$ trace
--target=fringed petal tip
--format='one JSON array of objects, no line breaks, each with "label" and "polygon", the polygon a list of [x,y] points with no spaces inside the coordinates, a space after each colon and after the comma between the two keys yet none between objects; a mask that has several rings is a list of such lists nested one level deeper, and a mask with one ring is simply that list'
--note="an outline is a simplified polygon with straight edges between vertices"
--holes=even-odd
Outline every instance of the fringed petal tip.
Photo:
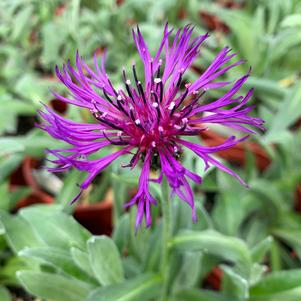
[{"label": "fringed petal tip", "polygon": [[73,205],[74,203],[78,201],[81,196],[83,192],[83,190],[81,190],[73,199],[70,203],[69,201],[69,205]]},{"label": "fringed petal tip", "polygon": [[195,223],[199,220],[198,219],[195,208],[196,207],[192,208],[192,222]]}]

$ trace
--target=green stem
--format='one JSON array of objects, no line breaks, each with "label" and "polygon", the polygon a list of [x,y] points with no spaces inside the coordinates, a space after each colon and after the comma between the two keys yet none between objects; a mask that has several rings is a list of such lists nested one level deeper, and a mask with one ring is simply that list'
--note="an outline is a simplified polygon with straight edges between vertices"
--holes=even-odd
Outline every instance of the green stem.
[{"label": "green stem", "polygon": [[166,177],[164,177],[162,183],[162,197],[161,201],[162,213],[162,267],[161,271],[163,279],[163,285],[162,290],[161,301],[166,301],[168,298],[168,293],[169,271],[169,243],[172,237],[172,228],[171,207],[171,203],[169,197],[169,186]]}]

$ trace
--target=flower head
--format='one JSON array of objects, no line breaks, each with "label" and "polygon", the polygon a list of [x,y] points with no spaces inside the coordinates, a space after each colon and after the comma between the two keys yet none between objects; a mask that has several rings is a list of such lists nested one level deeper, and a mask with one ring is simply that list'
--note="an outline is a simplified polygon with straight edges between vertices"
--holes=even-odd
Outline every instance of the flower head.
[{"label": "flower head", "polygon": [[[184,83],[184,74],[199,54],[199,47],[208,38],[207,34],[192,39],[193,28],[187,26],[176,31],[174,37],[166,24],[164,31],[163,38],[157,52],[152,56],[138,27],[132,34],[144,68],[144,76],[137,74],[135,65],[132,66],[131,75],[123,69],[123,88],[115,89],[105,70],[105,53],[99,66],[98,57],[94,55],[94,69],[90,68],[77,53],[75,68],[69,61],[61,70],[56,66],[56,74],[60,81],[68,88],[70,94],[67,98],[54,92],[56,98],[73,105],[88,109],[97,121],[91,124],[77,123],[58,115],[46,106],[46,111],[39,112],[44,122],[39,126],[53,137],[68,142],[71,148],[48,151],[57,158],[53,161],[57,166],[49,170],[56,171],[64,171],[72,166],[89,174],[80,185],[81,191],[87,188],[97,174],[116,159],[125,154],[133,154],[129,163],[123,167],[135,168],[139,162],[143,162],[137,193],[125,206],[137,205],[138,209],[136,224],[137,228],[145,218],[147,226],[151,225],[150,207],[157,203],[148,190],[150,180],[160,183],[164,175],[173,192],[190,205],[192,209],[192,219],[196,220],[194,197],[188,179],[201,184],[201,177],[185,168],[177,158],[188,148],[204,161],[206,168],[213,165],[235,177],[242,183],[244,183],[240,177],[212,156],[215,152],[230,148],[248,137],[237,139],[233,136],[220,145],[213,147],[208,147],[188,141],[187,136],[197,136],[211,124],[220,124],[249,134],[254,132],[252,127],[262,128],[262,120],[248,115],[252,108],[246,105],[252,94],[252,89],[244,95],[237,96],[237,93],[246,81],[249,74],[243,76],[233,83],[217,80],[228,71],[244,61],[229,62],[235,56],[228,47],[222,49],[201,76],[194,83]],[[205,104],[202,97],[208,89],[215,89],[225,86],[230,86],[224,96]],[[92,160],[89,156],[103,148],[112,145],[118,146],[118,150],[105,157]],[[158,179],[150,179],[150,170],[155,157],[160,164],[160,175]]]}]

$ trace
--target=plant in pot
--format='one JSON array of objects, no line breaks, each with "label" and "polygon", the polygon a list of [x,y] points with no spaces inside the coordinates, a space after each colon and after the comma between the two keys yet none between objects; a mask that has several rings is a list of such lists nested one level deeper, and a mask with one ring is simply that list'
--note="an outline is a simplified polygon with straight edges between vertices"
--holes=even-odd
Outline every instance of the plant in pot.
[{"label": "plant in pot", "polygon": [[[76,80],[76,85],[70,76],[58,72],[61,79],[70,89],[72,95],[66,101],[84,105],[100,123],[80,123],[65,119],[50,110],[41,114],[44,120],[42,128],[53,136],[69,143],[71,148],[60,148],[49,152],[56,157],[53,161],[57,166],[53,171],[63,171],[73,166],[87,174],[80,186],[81,192],[75,196],[74,201],[86,191],[95,176],[121,155],[132,154],[129,167],[138,167],[137,161],[142,161],[137,193],[127,205],[130,211],[116,214],[116,226],[113,237],[92,237],[58,206],[38,206],[22,209],[15,218],[28,231],[26,245],[18,245],[19,255],[36,259],[37,264],[29,271],[18,271],[18,278],[27,290],[40,297],[58,300],[117,300],[121,298],[132,300],[161,298],[161,300],[195,298],[240,300],[268,295],[271,299],[299,287],[299,283],[291,286],[282,283],[276,291],[267,286],[271,278],[283,279],[301,272],[297,270],[278,275],[264,276],[266,268],[260,263],[271,243],[270,237],[262,239],[251,247],[240,238],[216,231],[213,220],[204,209],[201,202],[194,203],[193,194],[201,196],[195,187],[204,177],[203,172],[212,164],[225,171],[243,183],[242,179],[225,165],[215,159],[213,152],[233,146],[237,141],[232,137],[217,148],[204,147],[194,143],[198,133],[187,127],[187,111],[201,106],[182,107],[181,105],[191,86],[185,86],[186,92],[176,100],[180,107],[174,102],[168,103],[168,93],[163,95],[159,54],[155,60],[146,60],[145,65],[150,67],[151,78],[145,89],[149,97],[157,89],[149,89],[156,84],[162,98],[160,103],[150,97],[146,98],[140,81],[136,81],[138,92],[131,87],[124,71],[124,85],[127,92],[115,92],[106,75],[102,86],[103,99],[91,87],[93,75],[85,77],[81,71],[81,58],[77,56],[77,71],[68,67]],[[205,276],[218,263],[224,274],[221,293],[213,293],[203,288],[201,284]],[[177,33],[182,43],[177,44],[173,60],[177,61],[177,53],[195,50],[194,43],[202,42],[203,36],[184,47],[191,33],[189,26]],[[188,160],[189,164],[197,166],[201,163],[201,172],[197,174],[189,166],[183,165],[186,155],[179,148],[179,144],[187,147],[203,159]],[[16,229],[8,227],[11,216],[7,215],[2,220],[7,240],[12,244],[18,241]],[[98,158],[98,151],[111,143],[111,154]],[[175,77],[179,83],[173,86],[175,96],[181,86],[182,74],[176,73]],[[256,126],[262,122],[258,119],[249,119],[243,110],[238,113]],[[138,28],[135,38],[138,47],[145,44]],[[151,170],[156,168],[159,178],[151,178]],[[181,117],[182,126],[169,126]],[[154,125],[156,133],[148,132],[150,124]],[[115,186],[114,195],[120,195],[119,187]],[[168,57],[169,53],[168,43],[163,43]],[[153,79],[154,65],[159,69]],[[190,186],[187,177],[197,183]],[[109,105],[111,111],[102,112]],[[143,223],[148,229],[139,228]],[[67,288],[58,291],[57,286]],[[158,189],[151,191],[152,184]],[[132,73],[136,79],[135,66]],[[161,184],[159,192],[156,182]],[[219,215],[219,220],[223,219],[224,215]],[[169,33],[167,25],[164,32]],[[195,139],[185,137],[193,135]],[[138,148],[137,153],[132,151]],[[197,103],[198,98],[192,102]]]},{"label": "plant in pot", "polygon": [[[4,227],[6,240],[22,259],[29,263],[26,269],[20,269],[17,273],[18,280],[27,291],[38,297],[58,301],[100,300],[115,301],[122,297],[131,300],[153,300],[159,298],[163,288],[162,257],[164,222],[160,217],[150,229],[141,229],[135,235],[135,208],[119,215],[112,239],[106,236],[93,236],[69,215],[63,212],[61,206],[54,205],[48,206],[40,205],[21,209],[16,217],[1,213],[1,222]],[[213,227],[213,220],[198,206],[198,210],[202,218],[195,225],[191,222],[189,209],[176,197],[173,201],[172,229],[173,237],[169,246],[169,273],[168,296],[173,300],[257,300],[257,298],[279,298],[294,295],[296,300],[300,295],[299,286],[300,269],[296,269],[266,274],[265,256],[273,243],[271,237],[260,241],[252,247],[240,238],[223,234]],[[215,292],[201,285],[208,272],[214,265],[219,265],[224,274],[220,291]],[[285,281],[289,277],[293,277],[297,280],[289,284]],[[169,196],[160,193],[161,198]],[[26,233],[26,240],[22,239]]]},{"label": "plant in pot", "polygon": [[[250,247],[255,246],[258,242],[266,237],[274,238],[268,253],[265,258],[265,262],[271,271],[276,271],[282,269],[293,269],[299,267],[300,263],[300,242],[297,235],[301,230],[301,220],[300,216],[296,211],[296,200],[294,192],[301,180],[300,165],[300,154],[295,150],[299,149],[301,140],[299,131],[299,135],[292,136],[291,144],[284,146],[278,146],[274,154],[273,160],[267,170],[259,175],[254,164],[254,157],[248,164],[246,168],[246,174],[249,178],[248,182],[251,188],[247,190],[243,190],[234,182],[218,173],[216,192],[216,201],[212,210],[212,218],[216,229],[227,235],[238,236],[247,242]],[[221,221],[220,216],[224,217]]]},{"label": "plant in pot", "polygon": [[[295,57],[294,53],[300,52],[300,39],[295,37],[299,31],[297,22],[294,22],[294,14],[298,13],[298,5],[292,0],[284,3],[280,1],[268,2],[260,2],[257,6],[250,0],[244,10],[235,10],[226,8],[211,2],[200,6],[203,10],[218,17],[230,28],[230,32],[224,34],[218,33],[215,40],[203,54],[202,59],[194,65],[199,68],[194,68],[198,73],[198,69],[203,70],[207,60],[211,60],[213,56],[212,50],[221,45],[229,45],[237,52],[237,56],[247,60],[249,65],[243,64],[228,72],[225,81],[232,81],[235,72],[247,71],[248,66],[252,65],[252,75],[246,84],[245,88],[254,87],[254,92],[257,114],[266,120],[267,134],[267,139],[239,145],[230,152],[220,152],[221,156],[230,160],[234,160],[242,165],[245,161],[247,149],[254,152],[258,166],[262,169],[266,168],[269,162],[269,156],[265,149],[267,143],[274,143],[276,139],[281,140],[282,135],[286,135],[285,131],[289,129],[300,117],[301,113],[298,103],[300,96],[300,86],[298,82],[299,67],[297,63],[292,63],[288,57]],[[215,145],[223,141],[225,132],[217,128],[212,131],[202,131],[201,136],[205,143],[209,145]],[[207,92],[209,100],[223,89],[217,91],[213,90]],[[190,1],[191,10],[195,12],[194,1]],[[265,144],[263,148],[258,144]],[[278,134],[281,129],[281,135]],[[254,26],[257,30],[253,30]]]},{"label": "plant in pot", "polygon": [[[51,174],[46,175],[42,170],[42,165],[45,148],[50,146],[59,146],[60,144],[46,136],[36,129],[34,129],[26,135],[0,138],[0,144],[2,151],[0,158],[1,180],[9,179],[10,187],[10,191],[14,191],[23,188],[29,187],[30,191],[28,195],[21,197],[16,204],[15,209],[35,203],[51,203],[53,200],[52,193],[57,182]],[[45,188],[52,186],[52,190],[50,190]],[[42,177],[42,172],[45,177]],[[49,182],[47,187],[46,182]]]},{"label": "plant in pot", "polygon": [[[20,269],[25,268],[26,264],[24,260],[17,256],[9,246],[3,236],[4,230],[2,223],[1,222],[0,232],[1,230],[0,245],[0,300],[7,301],[11,301],[12,296],[20,296],[20,294],[27,295],[20,285],[16,277],[16,271]],[[0,182],[0,213],[7,214],[15,209],[20,199],[24,198],[30,194],[30,188],[27,187],[23,188],[19,188],[11,192],[10,189],[9,184],[7,180],[2,179]]]},{"label": "plant in pot", "polygon": [[55,199],[55,203],[64,206],[65,210],[73,214],[73,215],[76,220],[93,234],[103,234],[110,235],[113,227],[113,199],[111,183],[111,174],[110,169],[104,172],[97,176],[97,177],[86,191],[81,197],[76,204],[70,205],[71,200],[76,196],[76,192],[78,188],[75,183],[79,183],[83,178],[83,175],[76,170],[72,170],[61,177],[64,184]]}]

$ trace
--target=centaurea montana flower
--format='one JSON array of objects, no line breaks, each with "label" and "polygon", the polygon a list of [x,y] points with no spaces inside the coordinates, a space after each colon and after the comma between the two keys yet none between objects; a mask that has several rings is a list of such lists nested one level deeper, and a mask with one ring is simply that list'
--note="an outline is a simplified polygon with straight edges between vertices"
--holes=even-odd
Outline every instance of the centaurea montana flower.
[{"label": "centaurea montana flower", "polygon": [[[69,61],[61,70],[56,66],[57,77],[70,90],[70,95],[65,97],[54,92],[54,96],[61,101],[89,110],[98,122],[90,124],[74,122],[59,115],[46,106],[46,111],[39,112],[44,122],[39,126],[55,138],[66,142],[72,146],[67,149],[48,150],[56,158],[52,161],[59,166],[49,169],[55,172],[67,170],[72,167],[88,173],[87,177],[80,185],[81,192],[88,187],[97,174],[119,157],[129,153],[133,154],[129,164],[122,167],[134,168],[142,160],[142,167],[137,194],[124,206],[138,205],[136,227],[140,225],[145,217],[146,225],[150,226],[152,222],[150,209],[152,205],[156,205],[156,201],[149,192],[149,184],[150,180],[160,183],[164,175],[173,192],[192,207],[192,220],[196,220],[194,197],[188,179],[198,183],[202,183],[202,178],[184,167],[178,159],[185,148],[192,150],[198,157],[204,160],[206,168],[213,165],[238,179],[244,185],[244,181],[239,176],[212,156],[215,152],[231,148],[255,132],[249,127],[262,128],[263,120],[248,115],[252,108],[246,105],[253,92],[252,88],[243,96],[236,95],[249,76],[249,73],[236,80],[223,96],[210,103],[200,103],[206,90],[228,86],[231,82],[215,81],[229,70],[245,62],[239,61],[228,64],[235,55],[226,47],[220,51],[210,65],[194,83],[184,83],[183,76],[198,55],[200,46],[207,39],[208,34],[192,38],[193,27],[187,26],[175,32],[175,37],[171,38],[172,31],[166,26],[158,51],[152,57],[138,27],[133,32],[133,38],[144,67],[144,83],[136,71],[136,65],[132,65],[133,83],[123,69],[123,79],[124,89],[115,89],[106,72],[104,55],[99,66],[97,55],[94,56],[95,69],[91,69],[77,53],[75,69]],[[248,135],[240,139],[232,136],[223,143],[214,147],[205,146],[188,141],[186,136],[198,136],[210,123],[218,124],[248,133]],[[89,159],[89,155],[111,145],[118,146],[120,149],[100,159]],[[160,165],[160,174],[158,179],[150,179],[150,172],[154,155],[158,158]],[[79,194],[73,201],[79,199]]]}]

